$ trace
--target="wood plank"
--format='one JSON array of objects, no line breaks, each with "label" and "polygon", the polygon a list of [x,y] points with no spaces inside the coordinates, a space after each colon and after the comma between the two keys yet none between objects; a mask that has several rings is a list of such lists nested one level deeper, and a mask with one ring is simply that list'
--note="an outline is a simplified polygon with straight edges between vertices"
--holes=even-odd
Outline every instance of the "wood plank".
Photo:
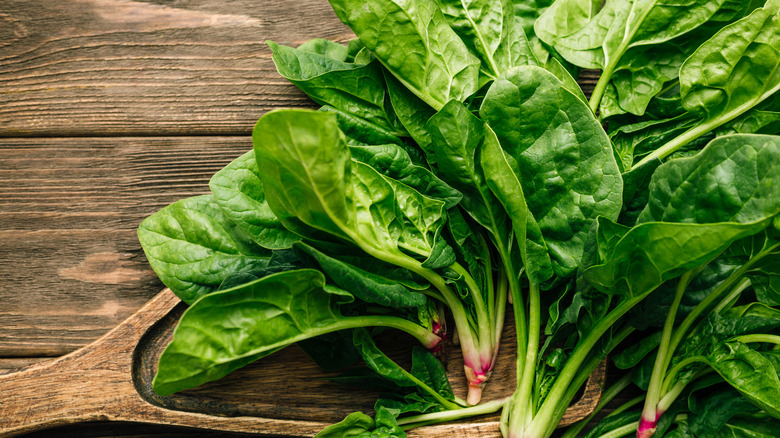
[{"label": "wood plank", "polygon": [[[336,17],[326,0],[306,0],[291,2],[280,0],[231,0],[216,2],[205,0],[181,0],[172,5],[162,0],[143,2],[124,0],[46,0],[31,2],[24,0],[4,0],[0,5],[0,137],[50,136],[187,135],[219,135],[248,134],[259,116],[274,108],[314,106],[310,100],[276,72],[265,39],[294,46],[317,36],[343,42],[355,37]],[[593,86],[595,75],[587,71],[580,82],[588,95]]]},{"label": "wood plank", "polygon": [[326,0],[304,0],[292,2],[281,0],[229,0],[216,2],[208,0],[154,1],[110,0],[4,0],[0,5],[0,136],[11,137],[36,136],[77,136],[223,134],[248,133],[259,116],[272,108],[311,106],[311,102],[278,74],[270,58],[270,50],[263,42],[270,39],[283,44],[297,45],[316,36],[344,42],[354,36],[336,17]]},{"label": "wood plank", "polygon": [[149,267],[138,243],[135,230],[142,219],[175,200],[208,192],[208,181],[213,173],[252,147],[248,137],[183,137],[179,138],[83,138],[61,139],[0,139],[0,279],[0,357],[62,355],[96,339],[137,309],[163,287]]}]

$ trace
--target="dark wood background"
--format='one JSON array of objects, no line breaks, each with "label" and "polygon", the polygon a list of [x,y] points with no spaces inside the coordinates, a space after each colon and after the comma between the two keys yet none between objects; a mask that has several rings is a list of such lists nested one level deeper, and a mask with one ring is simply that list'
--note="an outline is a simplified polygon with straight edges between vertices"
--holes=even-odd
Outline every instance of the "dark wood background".
[{"label": "dark wood background", "polygon": [[[293,46],[317,36],[343,42],[354,36],[338,21],[326,0],[1,0],[0,5],[0,373],[71,352],[103,335],[164,288],[147,264],[134,232],[142,219],[175,200],[208,192],[207,182],[212,174],[251,147],[250,131],[258,117],[273,108],[314,106],[310,100],[276,73],[266,39]],[[97,424],[44,431],[31,436],[95,437],[112,436],[233,436],[227,434],[139,425]]]}]

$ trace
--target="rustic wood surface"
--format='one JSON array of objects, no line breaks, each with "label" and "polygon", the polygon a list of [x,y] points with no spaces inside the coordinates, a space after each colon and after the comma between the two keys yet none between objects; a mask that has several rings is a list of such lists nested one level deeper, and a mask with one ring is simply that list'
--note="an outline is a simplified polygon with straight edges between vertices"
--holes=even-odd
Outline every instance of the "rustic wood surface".
[{"label": "rustic wood surface", "polygon": [[[47,359],[65,355],[102,337],[164,288],[148,266],[134,232],[142,219],[172,201],[208,191],[207,182],[212,174],[252,146],[248,135],[260,114],[278,107],[311,107],[313,103],[275,72],[265,40],[295,45],[317,36],[345,42],[352,35],[338,20],[325,0],[223,0],[148,0],[2,0],[0,10],[0,281],[0,376],[20,367],[44,367]],[[214,385],[185,396],[219,401],[238,391],[248,412],[293,420],[289,406],[307,406],[301,415],[321,421],[335,421],[345,407],[330,400],[300,401],[300,385],[329,385],[325,380],[312,380],[313,365],[300,365],[301,375],[279,384],[274,396],[284,407],[260,403],[266,388],[227,379],[227,391]],[[33,436],[204,436],[203,432],[159,426],[98,423],[87,427],[69,426],[37,433]],[[495,378],[485,394],[490,398],[511,387],[511,376],[504,383]],[[360,407],[370,407],[371,394],[350,395],[344,397]],[[302,353],[292,349],[284,359],[305,363]],[[246,373],[263,374],[265,365],[257,365]],[[592,75],[580,83],[592,88]],[[511,360],[499,365],[511,369]]]}]

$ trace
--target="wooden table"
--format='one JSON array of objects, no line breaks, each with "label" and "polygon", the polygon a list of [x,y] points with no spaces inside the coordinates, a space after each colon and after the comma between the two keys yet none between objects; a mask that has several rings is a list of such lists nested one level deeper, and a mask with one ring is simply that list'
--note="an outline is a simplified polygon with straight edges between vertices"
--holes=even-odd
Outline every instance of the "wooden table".
[{"label": "wooden table", "polygon": [[[274,108],[314,106],[310,100],[276,73],[265,39],[295,46],[315,36],[345,42],[354,35],[338,21],[326,0],[176,0],[3,0],[0,4],[0,280],[0,373],[67,353],[95,340],[132,313],[164,287],[149,268],[134,232],[142,219],[175,200],[207,192],[210,175],[252,147],[249,135],[257,117]],[[30,436],[232,436],[227,434],[126,424],[99,423],[44,431]]]}]

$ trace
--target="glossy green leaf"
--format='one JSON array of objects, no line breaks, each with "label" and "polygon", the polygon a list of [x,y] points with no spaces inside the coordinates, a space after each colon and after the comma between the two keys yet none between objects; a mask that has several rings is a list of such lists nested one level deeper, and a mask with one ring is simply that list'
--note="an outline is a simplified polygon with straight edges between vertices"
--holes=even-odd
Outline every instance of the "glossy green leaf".
[{"label": "glossy green leaf", "polygon": [[[362,119],[397,135],[404,133],[397,132],[384,109],[385,94],[385,86],[380,64],[376,62],[364,65],[349,63],[329,57],[332,53],[324,54],[280,45],[269,41],[273,54],[273,60],[279,73],[306,93],[319,104],[331,106],[341,111]],[[346,58],[346,47],[343,54]]]},{"label": "glossy green leaf", "polygon": [[776,371],[770,362],[758,352],[739,342],[734,341],[723,344],[707,357],[707,363],[733,387],[754,404],[775,418],[780,418],[780,382]]},{"label": "glossy green leaf", "polygon": [[411,373],[404,369],[378,349],[368,331],[364,329],[354,330],[354,342],[361,356],[368,367],[378,374],[402,388],[414,388],[418,395],[417,399],[435,402],[440,405],[445,402],[447,409],[459,407],[450,401],[453,397],[443,366],[428,352],[423,349],[415,349],[412,354],[413,362]]},{"label": "glossy green leaf", "polygon": [[412,159],[404,149],[397,145],[389,144],[390,145],[350,146],[350,154],[353,159],[367,164],[383,174],[397,181],[413,188],[425,196],[441,200],[445,203],[445,209],[450,209],[461,201],[462,197],[461,193],[449,185],[425,167],[413,163]]},{"label": "glossy green leaf", "polygon": [[349,415],[342,421],[333,425],[329,426],[315,436],[315,438],[407,438],[405,432],[398,426],[394,415],[386,409],[379,407],[376,411],[376,420],[360,412],[356,412]]},{"label": "glossy green leaf", "polygon": [[174,338],[161,355],[153,386],[158,395],[166,395],[223,377],[234,370],[290,344],[322,334],[351,327],[343,323],[349,319],[342,316],[333,308],[337,302],[345,299],[344,292],[326,288],[324,276],[316,270],[295,270],[271,275],[245,285],[204,296],[186,310],[174,332]]},{"label": "glossy green leaf", "polygon": [[[385,79],[392,107],[399,120],[412,138],[419,146],[422,150],[427,151],[431,142],[430,135],[426,129],[426,124],[428,120],[436,111],[408,89],[396,78],[385,70]],[[429,163],[433,164],[429,159]]]},{"label": "glossy green leaf", "polygon": [[320,38],[314,38],[298,46],[297,50],[315,53],[340,62],[348,62],[349,52],[348,46],[332,41]]},{"label": "glossy green leaf", "polygon": [[330,0],[331,5],[341,21],[348,25],[382,64],[410,90],[434,109],[439,109],[451,99],[464,100],[479,89],[479,61],[470,53],[465,45],[449,26],[436,1],[432,0],[413,1],[409,0]]},{"label": "glossy green leaf", "polygon": [[481,60],[483,73],[493,79],[510,68],[519,65],[538,65],[529,45],[522,27],[522,21],[515,17],[515,9],[511,1],[505,0],[494,2],[483,0],[438,0],[441,9],[450,26],[475,56]]},{"label": "glossy green leaf", "polygon": [[773,438],[777,436],[777,432],[780,428],[780,420],[769,418],[757,418],[743,417],[730,420],[713,438]]},{"label": "glossy green leaf", "polygon": [[494,131],[522,187],[528,208],[538,224],[552,260],[555,273],[563,277],[577,269],[584,247],[584,240],[597,216],[603,216],[616,219],[621,207],[622,181],[609,139],[587,105],[575,95],[565,89],[557,78],[545,70],[537,67],[518,67],[496,80],[489,90],[480,109],[480,115]]},{"label": "glossy green leaf", "polygon": [[490,189],[504,208],[511,220],[511,224],[522,261],[527,277],[538,284],[549,279],[553,273],[553,269],[550,253],[539,225],[526,204],[523,188],[495,134],[488,125],[479,157],[481,167],[485,175],[485,181]]},{"label": "glossy green leaf", "polygon": [[688,425],[697,437],[715,437],[722,428],[736,415],[754,413],[757,407],[737,392],[730,388],[726,390],[708,391],[702,394],[695,392],[688,397],[688,402],[691,412],[688,416]]},{"label": "glossy green leaf", "polygon": [[265,196],[258,166],[255,157],[254,151],[249,151],[218,172],[211,178],[209,185],[215,200],[226,216],[236,223],[242,230],[261,246],[271,249],[289,248],[294,242],[299,241],[300,237],[285,229],[268,205]]},{"label": "glossy green leaf", "polygon": [[375,427],[375,423],[374,419],[360,412],[355,412],[348,415],[345,419],[338,423],[333,424],[327,427],[318,433],[314,438],[358,438],[368,436],[368,432]]},{"label": "glossy green leaf", "polygon": [[610,0],[605,2],[595,1],[558,0],[535,22],[535,32],[542,40],[551,45],[567,60],[581,67],[605,69],[609,75],[629,48],[642,45],[662,43],[684,34],[707,22],[717,11],[724,0],[693,0],[685,2],[684,6],[673,0]]},{"label": "glossy green leaf", "polygon": [[630,345],[618,353],[610,356],[616,367],[622,370],[627,370],[636,366],[641,362],[660,345],[662,333],[657,331],[652,334],[644,338],[640,341]]},{"label": "glossy green leaf", "polygon": [[485,136],[485,125],[468,111],[461,102],[451,101],[428,121],[427,127],[432,139],[432,160],[437,166],[437,171],[441,178],[463,193],[462,207],[475,220],[492,233],[494,238],[502,245],[506,246],[511,240],[511,222],[486,183],[481,170],[477,163],[477,150],[481,145]]},{"label": "glossy green leaf", "polygon": [[389,278],[384,277],[379,273],[372,273],[328,255],[308,245],[302,243],[295,246],[310,256],[317,262],[325,275],[333,281],[335,285],[349,292],[363,301],[393,308],[414,308],[425,305],[427,298],[423,294],[411,291],[401,284]]},{"label": "glossy green leaf", "polygon": [[454,253],[440,242],[439,231],[445,220],[444,202],[424,196],[412,188],[381,174],[366,164],[352,161],[345,139],[332,114],[302,110],[280,110],[269,113],[258,121],[253,134],[253,138],[259,166],[267,170],[262,176],[270,206],[287,228],[304,235],[311,235],[315,229],[356,244],[367,252],[384,260],[408,264],[409,252],[425,259],[434,256],[438,264],[454,262]]},{"label": "glossy green leaf", "polygon": [[718,138],[709,143],[703,150],[693,157],[667,161],[655,171],[651,180],[648,205],[637,219],[638,223],[654,221],[700,223],[731,222],[747,223],[757,221],[780,213],[780,137],[753,135],[734,135]]},{"label": "glossy green leaf", "polygon": [[352,143],[369,144],[385,144],[389,143],[402,144],[403,140],[399,137],[399,133],[387,129],[372,123],[366,120],[340,110],[328,105],[323,105],[319,111],[335,114],[340,128]]},{"label": "glossy green leaf", "polygon": [[725,27],[702,45],[685,61],[680,70],[681,97],[686,110],[705,116],[708,124],[721,124],[748,110],[780,89],[780,16],[778,12],[780,1],[769,0],[764,8],[758,9],[749,15]]},{"label": "glossy green leaf", "polygon": [[[724,256],[724,262],[739,266],[751,261],[751,266],[746,275],[750,280],[758,301],[768,305],[780,305],[780,235],[770,227],[764,232],[740,241],[731,246]],[[760,261],[755,259],[761,257]]]},{"label": "glossy green leaf", "polygon": [[624,171],[633,170],[632,167],[637,159],[657,149],[695,125],[699,120],[689,114],[683,114],[669,119],[650,120],[624,125],[612,130],[610,136],[615,152]]},{"label": "glossy green leaf", "polygon": [[745,224],[731,223],[702,224],[649,222],[635,226],[601,257],[601,264],[591,266],[584,271],[584,277],[593,285],[606,293],[635,297],[641,296],[653,290],[669,279],[674,278],[713,259],[736,240],[759,232],[768,225],[768,220]]},{"label": "glossy green leaf", "polygon": [[325,371],[334,371],[344,369],[353,366],[357,362],[360,357],[358,352],[352,342],[352,330],[344,330],[320,335],[315,338],[307,339],[297,342],[297,346],[307,354],[318,367]]},{"label": "glossy green leaf", "polygon": [[149,263],[161,280],[185,302],[192,303],[200,297],[216,290],[222,281],[232,273],[265,267],[271,255],[270,251],[257,245],[233,222],[222,212],[212,195],[203,195],[175,202],[147,218],[139,225],[138,236]]},{"label": "glossy green leaf", "polygon": [[452,400],[454,397],[444,366],[433,354],[423,348],[415,345],[412,352],[412,363],[411,374],[427,385],[439,394],[448,399]]}]

